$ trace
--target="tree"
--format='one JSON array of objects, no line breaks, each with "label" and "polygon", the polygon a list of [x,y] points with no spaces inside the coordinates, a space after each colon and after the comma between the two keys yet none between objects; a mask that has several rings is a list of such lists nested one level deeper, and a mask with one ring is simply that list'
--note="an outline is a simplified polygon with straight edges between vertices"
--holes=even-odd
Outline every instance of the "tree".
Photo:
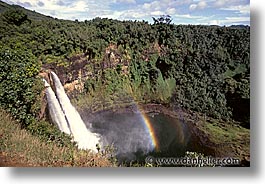
[{"label": "tree", "polygon": [[170,24],[172,21],[172,19],[170,15],[163,15],[158,18],[152,17],[154,21],[154,24]]},{"label": "tree", "polygon": [[9,10],[3,13],[5,14],[3,14],[4,18],[8,21],[6,22],[12,23],[18,26],[19,26],[24,22],[28,20],[29,20],[27,14],[26,16],[25,12],[19,9],[13,9]]}]

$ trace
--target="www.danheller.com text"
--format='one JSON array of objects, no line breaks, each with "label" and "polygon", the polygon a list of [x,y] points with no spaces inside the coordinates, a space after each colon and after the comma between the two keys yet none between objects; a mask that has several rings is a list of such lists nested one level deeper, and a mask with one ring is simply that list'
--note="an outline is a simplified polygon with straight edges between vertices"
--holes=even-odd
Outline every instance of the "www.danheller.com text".
[{"label": "www.danheller.com text", "polygon": [[225,158],[205,157],[198,157],[194,158],[190,157],[179,157],[181,158],[173,157],[159,157],[148,156],[145,160],[146,164],[168,165],[185,166],[233,166],[240,165],[240,159],[236,158],[227,157]]}]

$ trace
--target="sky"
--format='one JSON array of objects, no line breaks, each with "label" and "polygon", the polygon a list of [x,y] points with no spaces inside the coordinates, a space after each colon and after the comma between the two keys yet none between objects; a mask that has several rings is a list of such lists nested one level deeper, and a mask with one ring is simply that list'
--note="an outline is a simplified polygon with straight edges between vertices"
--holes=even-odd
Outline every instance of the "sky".
[{"label": "sky", "polygon": [[144,20],[153,23],[152,17],[159,17],[162,15],[171,15],[174,24],[187,24],[218,25],[236,25],[241,24],[246,25],[250,25],[250,0],[1,0],[9,4],[16,4],[43,14],[61,19],[74,20],[78,19],[79,21],[90,20],[96,17],[124,20]]}]

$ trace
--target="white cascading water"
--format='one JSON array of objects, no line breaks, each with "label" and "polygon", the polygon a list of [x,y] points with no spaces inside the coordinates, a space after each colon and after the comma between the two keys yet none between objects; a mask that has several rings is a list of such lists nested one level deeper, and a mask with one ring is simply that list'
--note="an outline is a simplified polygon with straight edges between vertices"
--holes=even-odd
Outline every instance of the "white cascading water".
[{"label": "white cascading water", "polygon": [[44,78],[43,80],[45,83],[46,91],[45,91],[47,99],[49,112],[51,118],[53,122],[57,125],[60,130],[61,131],[65,133],[70,135],[71,132],[70,132],[67,121],[66,120],[65,116],[62,110],[54,92],[48,83]]},{"label": "white cascading water", "polygon": [[79,150],[80,149],[90,149],[96,152],[97,151],[96,146],[96,144],[99,144],[99,139],[100,141],[99,135],[94,133],[90,132],[87,128],[79,114],[75,108],[71,103],[70,100],[66,94],[64,89],[57,75],[53,72],[51,72],[54,85],[55,85],[55,90],[56,96],[61,106],[63,112],[66,118],[74,141],[77,142]]}]

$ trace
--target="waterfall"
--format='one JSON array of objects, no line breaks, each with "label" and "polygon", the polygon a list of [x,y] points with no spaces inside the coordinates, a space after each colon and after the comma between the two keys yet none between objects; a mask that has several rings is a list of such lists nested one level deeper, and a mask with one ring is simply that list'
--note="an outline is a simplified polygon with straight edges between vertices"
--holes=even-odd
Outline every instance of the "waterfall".
[{"label": "waterfall", "polygon": [[67,121],[66,120],[65,116],[56,97],[54,92],[48,83],[44,78],[43,80],[45,83],[46,91],[45,91],[47,99],[49,112],[51,118],[53,122],[57,125],[60,130],[61,131],[67,133],[65,134],[70,134],[70,132]]},{"label": "waterfall", "polygon": [[[97,151],[96,146],[96,144],[99,144],[99,135],[91,132],[86,126],[81,117],[75,108],[71,103],[70,100],[66,94],[64,89],[57,75],[53,72],[51,72],[52,77],[55,88],[56,99],[51,99],[52,103],[52,104],[56,104],[58,101],[59,106],[59,110],[55,112],[60,111],[64,115],[66,124],[68,123],[68,126],[72,136],[73,136],[73,141],[77,142],[78,148],[81,149],[90,149],[96,152]],[[48,87],[46,91],[46,93],[51,93],[52,88]],[[65,125],[65,124],[61,122],[58,126]],[[50,113],[55,113],[51,109]],[[57,106],[54,108],[58,108],[58,104]],[[48,99],[48,103],[50,103],[49,101]],[[49,94],[47,97],[48,98]],[[49,107],[50,109],[50,104]]]}]

